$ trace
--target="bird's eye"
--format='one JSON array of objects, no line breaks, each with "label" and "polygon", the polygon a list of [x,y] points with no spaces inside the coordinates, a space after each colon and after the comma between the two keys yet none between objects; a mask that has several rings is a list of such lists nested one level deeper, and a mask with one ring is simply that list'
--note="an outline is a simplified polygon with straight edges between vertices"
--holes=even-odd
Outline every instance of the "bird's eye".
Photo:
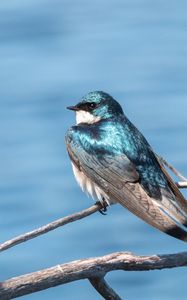
[{"label": "bird's eye", "polygon": [[91,111],[97,107],[99,105],[97,103],[91,102],[87,102],[85,103],[81,103],[78,105],[79,109],[80,110]]},{"label": "bird's eye", "polygon": [[89,103],[89,107],[92,109],[93,109],[98,105],[95,103]]}]

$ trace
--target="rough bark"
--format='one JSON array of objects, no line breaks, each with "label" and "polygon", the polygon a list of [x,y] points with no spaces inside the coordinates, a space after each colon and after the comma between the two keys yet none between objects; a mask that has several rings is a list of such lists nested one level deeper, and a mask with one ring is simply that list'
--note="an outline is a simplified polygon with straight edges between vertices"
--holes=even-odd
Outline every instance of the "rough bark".
[{"label": "rough bark", "polygon": [[114,270],[135,271],[140,271],[157,270],[169,268],[182,267],[187,266],[187,252],[175,254],[146,256],[137,256],[130,253],[118,252],[101,257],[91,258],[74,261],[70,263],[60,265],[33,273],[11,279],[1,283],[0,286],[0,300],[6,300],[11,299],[39,291],[59,285],[82,279],[91,279],[92,284],[95,277],[102,278],[109,272]]}]

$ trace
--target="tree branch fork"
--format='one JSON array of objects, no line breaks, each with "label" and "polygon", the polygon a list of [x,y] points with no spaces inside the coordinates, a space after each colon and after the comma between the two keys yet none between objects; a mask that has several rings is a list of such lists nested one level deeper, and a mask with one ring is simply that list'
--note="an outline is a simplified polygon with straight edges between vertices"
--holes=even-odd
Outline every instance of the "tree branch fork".
[{"label": "tree branch fork", "polygon": [[[59,285],[65,284],[73,281],[85,279],[89,279],[95,289],[99,282],[106,285],[106,282],[103,281],[104,276],[109,272],[116,270],[133,271],[139,271],[158,270],[162,269],[187,266],[187,252],[175,254],[146,256],[137,256],[130,253],[122,252],[118,252],[100,257],[77,260],[70,263],[60,265],[25,275],[10,279],[0,284],[0,300],[11,299]],[[121,299],[119,298],[108,298],[111,299]]]},{"label": "tree branch fork", "polygon": [[[123,252],[117,252],[99,257],[83,259],[59,265],[32,273],[12,278],[0,283],[0,300],[6,300],[13,299],[25,295],[33,293],[59,285],[65,284],[70,282],[84,279],[88,279],[91,284],[102,297],[107,300],[118,300],[123,299],[105,282],[105,277],[108,272],[119,270],[128,271],[142,271],[166,269],[167,268],[183,267],[187,266],[187,252],[173,254],[145,256],[138,256],[131,253]],[[98,203],[84,210],[54,221],[37,229],[18,236],[1,244],[0,245],[0,252],[4,251],[17,245],[44,234],[57,228],[78,220],[80,220],[96,212],[101,210],[101,205]],[[176,183],[179,188],[187,188],[187,181],[185,177],[161,158],[160,158],[163,164],[165,165],[183,181]]]}]

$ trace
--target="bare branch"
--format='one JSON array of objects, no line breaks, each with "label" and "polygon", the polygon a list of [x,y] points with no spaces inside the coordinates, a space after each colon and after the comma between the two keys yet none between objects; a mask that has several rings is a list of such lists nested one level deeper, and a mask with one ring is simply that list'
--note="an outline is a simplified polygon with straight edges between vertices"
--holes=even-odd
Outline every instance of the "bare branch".
[{"label": "bare branch", "polygon": [[116,293],[107,283],[104,278],[97,277],[95,278],[90,278],[89,280],[92,285],[97,291],[101,296],[103,296],[105,300],[122,300]]},{"label": "bare branch", "polygon": [[130,253],[121,252],[118,252],[100,257],[79,260],[57,266],[47,269],[10,279],[4,282],[0,283],[0,299],[3,300],[11,299],[46,289],[59,285],[83,279],[92,279],[96,277],[104,277],[108,272],[116,270],[135,271],[139,271],[158,270],[162,269],[187,266],[187,252],[175,254],[144,256],[137,256]]},{"label": "bare branch", "polygon": [[98,203],[80,212],[75,213],[71,215],[59,219],[41,227],[34,230],[18,236],[1,244],[0,245],[0,252],[4,251],[14,246],[27,241],[34,238],[44,234],[57,228],[61,226],[63,226],[69,223],[79,220],[88,216],[92,214],[101,209],[101,207]]},{"label": "bare branch", "polygon": [[[161,269],[187,266],[187,252],[167,255],[141,256],[136,256],[130,253],[122,253],[119,252],[101,257],[95,258],[84,259],[57,266],[10,279],[4,282],[0,282],[0,299],[3,300],[13,299],[25,295],[74,281],[84,279],[88,279],[94,288],[107,300],[122,300],[111,287],[107,283],[104,278],[107,273],[115,270],[136,271],[143,271]],[[0,245],[0,252],[39,236],[42,235],[59,227],[86,217],[102,209],[101,204],[98,203],[82,211],[59,219],[41,227],[16,237],[1,244]],[[176,183],[179,188],[187,188],[187,179],[171,166],[163,159],[159,158],[161,162],[171,169],[178,177],[182,178],[186,182],[178,182]]]},{"label": "bare branch", "polygon": [[179,178],[183,181],[187,182],[187,178],[182,175],[179,171],[168,163],[163,157],[159,156],[157,156],[161,163],[165,165],[167,167]]},{"label": "bare branch", "polygon": [[[20,235],[1,244],[0,245],[0,252],[4,251],[19,244],[27,241],[34,238],[47,233],[57,228],[65,225],[72,222],[79,220],[88,216],[102,209],[101,205],[97,202],[96,204],[80,212],[75,213],[71,215],[61,218],[41,227],[29,232]],[[187,181],[185,182],[176,182],[176,185],[180,188],[187,188]]]},{"label": "bare branch", "polygon": [[175,184],[179,187],[177,188],[187,188],[187,181],[185,182],[186,181],[182,182],[178,182]]}]

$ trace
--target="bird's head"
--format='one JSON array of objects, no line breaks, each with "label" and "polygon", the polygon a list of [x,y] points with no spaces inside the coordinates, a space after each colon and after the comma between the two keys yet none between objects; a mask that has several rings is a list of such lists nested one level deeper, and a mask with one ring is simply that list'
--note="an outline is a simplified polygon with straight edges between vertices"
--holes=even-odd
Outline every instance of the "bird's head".
[{"label": "bird's head", "polygon": [[93,91],[95,92],[90,92],[83,97],[79,103],[74,106],[71,106],[67,107],[67,108],[76,112],[76,118],[77,124],[82,123],[92,124],[97,122],[103,119],[105,119],[121,115],[123,114],[123,111],[119,103],[108,94],[104,92],[100,91]]}]

